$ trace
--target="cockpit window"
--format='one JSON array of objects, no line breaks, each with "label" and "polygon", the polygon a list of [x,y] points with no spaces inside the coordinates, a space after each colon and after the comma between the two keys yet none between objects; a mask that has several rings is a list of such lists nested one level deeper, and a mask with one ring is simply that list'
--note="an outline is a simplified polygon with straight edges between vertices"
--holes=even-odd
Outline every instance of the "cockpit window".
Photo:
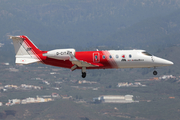
[{"label": "cockpit window", "polygon": [[147,52],[142,52],[143,54],[149,56],[153,56]]}]

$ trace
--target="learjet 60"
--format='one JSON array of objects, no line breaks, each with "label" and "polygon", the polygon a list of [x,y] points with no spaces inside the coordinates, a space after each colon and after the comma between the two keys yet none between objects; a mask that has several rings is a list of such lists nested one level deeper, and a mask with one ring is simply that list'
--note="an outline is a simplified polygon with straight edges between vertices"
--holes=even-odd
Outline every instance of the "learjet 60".
[{"label": "learjet 60", "polygon": [[[36,63],[36,62],[54,66],[59,67],[68,68],[72,70],[73,71],[76,69],[81,69],[82,73],[82,77],[85,78],[86,76],[86,69],[108,69],[129,68],[149,68],[153,67],[153,68],[173,65],[173,62],[154,56],[150,54],[144,50],[118,50],[88,51],[84,51],[78,52],[71,48],[67,49],[57,49],[49,51],[42,51],[36,47],[30,39],[26,36],[22,35],[23,36],[10,36],[10,39],[12,39],[15,50],[15,56],[16,58],[15,63],[20,64],[27,64]],[[153,74],[157,76],[157,72],[155,69],[153,73]]]}]

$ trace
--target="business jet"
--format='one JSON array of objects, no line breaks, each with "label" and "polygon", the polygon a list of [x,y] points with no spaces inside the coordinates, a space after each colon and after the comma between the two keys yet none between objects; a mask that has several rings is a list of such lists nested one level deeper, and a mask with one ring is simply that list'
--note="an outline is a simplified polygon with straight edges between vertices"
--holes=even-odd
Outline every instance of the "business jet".
[{"label": "business jet", "polygon": [[88,51],[83,51],[79,52],[75,51],[76,50],[72,48],[68,49],[57,49],[49,51],[42,51],[36,47],[34,43],[26,36],[22,35],[20,36],[10,36],[10,39],[12,39],[15,50],[15,56],[16,58],[15,63],[20,64],[27,64],[36,63],[36,62],[59,67],[68,68],[72,70],[73,71],[77,69],[81,69],[82,73],[82,78],[86,78],[86,69],[105,69],[132,68],[149,68],[153,67],[154,69],[153,75],[157,75],[157,71],[155,70],[157,67],[168,66],[173,65],[173,62],[154,56],[150,54],[144,50],[118,50]]}]

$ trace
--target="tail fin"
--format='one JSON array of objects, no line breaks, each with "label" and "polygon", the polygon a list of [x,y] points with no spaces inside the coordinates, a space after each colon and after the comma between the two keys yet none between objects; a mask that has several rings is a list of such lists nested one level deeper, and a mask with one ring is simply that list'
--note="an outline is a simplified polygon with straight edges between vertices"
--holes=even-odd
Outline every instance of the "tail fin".
[{"label": "tail fin", "polygon": [[14,46],[15,50],[16,58],[16,62],[14,63],[21,64],[28,64],[37,62],[41,61],[40,57],[37,55],[43,52],[37,48],[30,39],[29,40],[27,36],[10,36],[10,39],[14,40],[13,41]]}]

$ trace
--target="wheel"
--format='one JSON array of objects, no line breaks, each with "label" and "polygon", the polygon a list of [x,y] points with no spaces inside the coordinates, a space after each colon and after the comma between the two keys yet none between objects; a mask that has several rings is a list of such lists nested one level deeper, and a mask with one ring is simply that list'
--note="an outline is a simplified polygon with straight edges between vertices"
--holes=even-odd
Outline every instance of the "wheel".
[{"label": "wheel", "polygon": [[82,72],[82,78],[85,78],[86,76],[86,72]]},{"label": "wheel", "polygon": [[82,78],[85,78],[86,76],[86,72],[82,72]]},{"label": "wheel", "polygon": [[157,71],[155,71],[154,70],[153,75],[157,75]]}]

